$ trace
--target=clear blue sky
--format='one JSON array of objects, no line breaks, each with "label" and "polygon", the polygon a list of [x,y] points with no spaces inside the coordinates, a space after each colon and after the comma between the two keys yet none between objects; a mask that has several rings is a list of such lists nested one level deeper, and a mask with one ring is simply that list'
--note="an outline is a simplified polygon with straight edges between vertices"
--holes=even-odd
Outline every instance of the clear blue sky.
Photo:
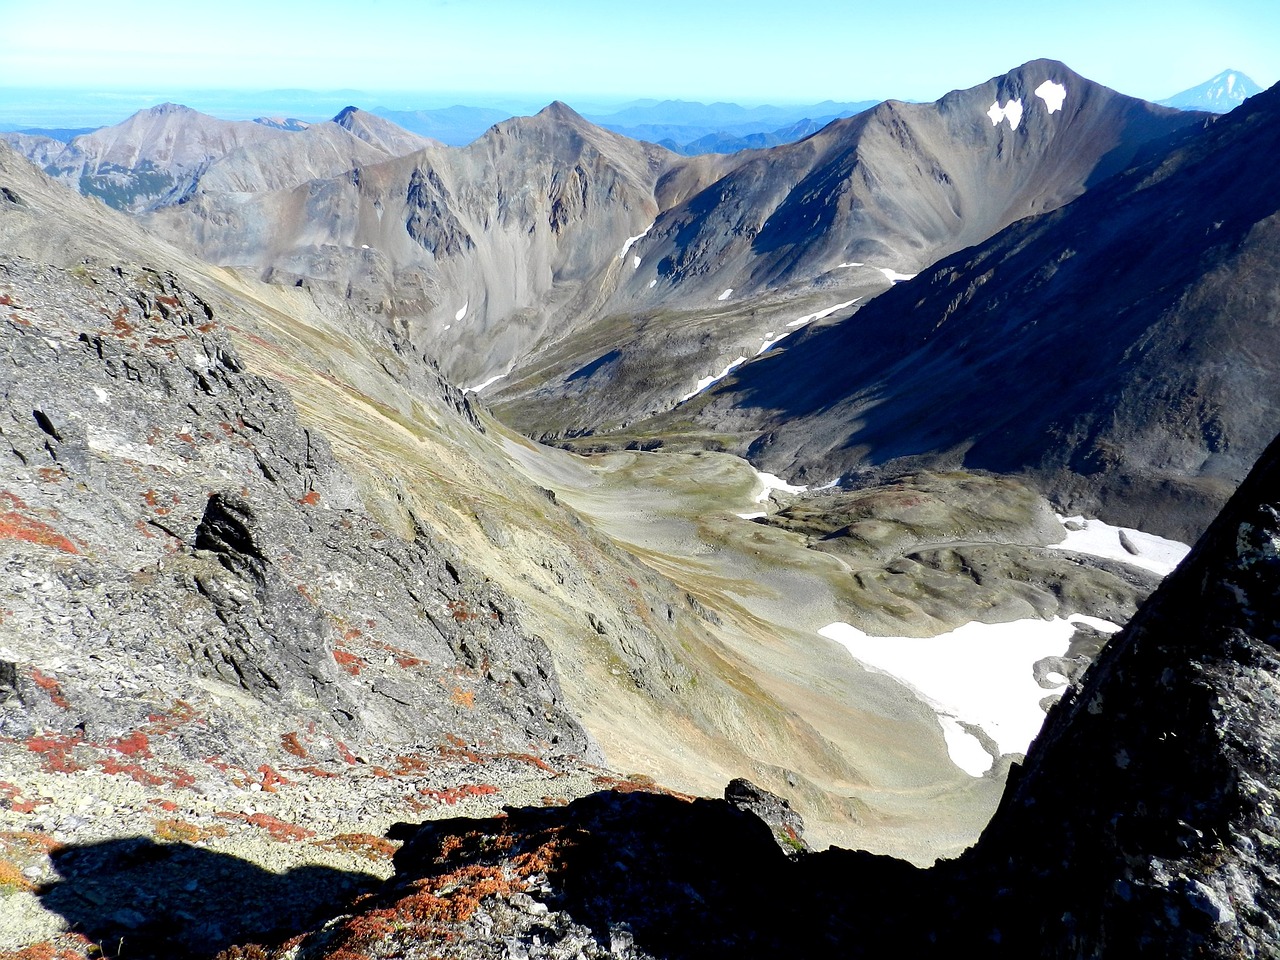
[{"label": "clear blue sky", "polygon": [[877,0],[639,0],[635,2],[484,0],[345,0],[226,0],[205,4],[140,0],[0,0],[0,88],[70,87],[170,91],[212,88],[512,93],[536,100],[653,97],[752,103],[895,98],[931,101],[951,89],[972,86],[1037,56],[1062,60],[1079,73],[1125,93],[1150,99],[1162,99],[1231,66],[1266,87],[1280,79],[1280,2],[1273,0],[1127,2],[1085,0],[1014,3]]}]

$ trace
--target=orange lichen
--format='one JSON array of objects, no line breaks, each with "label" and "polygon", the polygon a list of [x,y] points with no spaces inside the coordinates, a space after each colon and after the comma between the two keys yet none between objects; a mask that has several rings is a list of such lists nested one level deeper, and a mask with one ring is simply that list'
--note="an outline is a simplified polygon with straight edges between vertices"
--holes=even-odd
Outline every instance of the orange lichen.
[{"label": "orange lichen", "polygon": [[240,820],[246,823],[263,829],[274,839],[281,841],[300,841],[314,836],[314,832],[308,829],[288,823],[272,815],[264,813],[248,814],[226,811],[220,811],[215,815],[225,819]]},{"label": "orange lichen", "polygon": [[263,791],[275,793],[278,786],[291,785],[292,781],[288,780],[267,764],[261,764],[258,770],[262,777],[261,786]]},{"label": "orange lichen", "polygon": [[349,674],[354,676],[359,674],[364,663],[362,658],[345,650],[339,649],[334,649],[333,656],[339,667]]},{"label": "orange lichen", "polygon": [[296,732],[289,732],[281,735],[281,748],[291,755],[303,759],[308,758],[308,753],[304,746],[302,745]]},{"label": "orange lichen", "polygon": [[30,670],[31,681],[39,688],[47,693],[54,704],[62,709],[69,709],[70,705],[62,692],[59,682],[54,678],[44,674],[33,666]]},{"label": "orange lichen", "polygon": [[73,554],[80,554],[79,549],[72,541],[49,524],[21,512],[29,508],[22,499],[7,491],[2,491],[0,495],[0,508],[9,507],[0,511],[0,539],[16,540],[49,547]]},{"label": "orange lichen", "polygon": [[475,699],[475,692],[464,690],[460,687],[455,685],[452,689],[450,695],[451,702],[455,705],[463,708],[470,709],[474,707]]},{"label": "orange lichen", "polygon": [[389,860],[399,847],[397,843],[375,835],[366,833],[348,833],[336,835],[328,839],[313,841],[316,845],[325,849],[351,852],[373,861],[382,861]]}]

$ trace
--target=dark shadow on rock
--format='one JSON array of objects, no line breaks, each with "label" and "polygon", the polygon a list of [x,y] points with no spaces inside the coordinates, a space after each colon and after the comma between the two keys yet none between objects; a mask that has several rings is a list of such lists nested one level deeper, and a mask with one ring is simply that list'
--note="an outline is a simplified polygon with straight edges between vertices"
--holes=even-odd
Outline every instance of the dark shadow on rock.
[{"label": "dark shadow on rock", "polygon": [[139,837],[62,848],[51,855],[60,878],[37,891],[46,908],[62,916],[72,930],[101,945],[105,956],[131,960],[210,957],[233,944],[278,942],[306,930],[382,882],[374,875],[309,865],[278,874],[239,858],[180,843],[161,843]]},{"label": "dark shadow on rock", "polygon": [[[661,794],[600,792],[561,807],[509,809],[506,817],[486,820],[464,818],[394,826],[389,836],[407,841],[396,857],[397,877],[379,899],[389,906],[421,879],[459,875],[472,868],[519,862],[520,857],[554,845],[557,851],[538,900],[587,930],[604,951],[618,950],[620,938],[629,941],[645,955],[661,958],[874,955],[889,947],[901,955],[923,956],[932,947],[930,929],[920,919],[942,912],[921,907],[932,900],[936,882],[930,872],[891,858],[844,851],[787,857],[764,821],[722,800],[686,800]],[[522,932],[528,941],[547,932],[530,928]]]}]

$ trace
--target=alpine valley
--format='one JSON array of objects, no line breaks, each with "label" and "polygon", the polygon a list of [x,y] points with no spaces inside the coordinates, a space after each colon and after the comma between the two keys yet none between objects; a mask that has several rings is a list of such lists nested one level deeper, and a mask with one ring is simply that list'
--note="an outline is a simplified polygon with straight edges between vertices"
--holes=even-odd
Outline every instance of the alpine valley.
[{"label": "alpine valley", "polygon": [[[1225,113],[1156,105],[1106,89],[1053,60],[1037,60],[931,103],[831,104],[819,121],[685,110],[689,140],[652,143],[671,102],[595,125],[560,101],[452,147],[353,106],[322,123],[223,121],[171,103],[68,140],[5,133],[0,171],[0,960],[185,957],[227,960],[591,957],[1275,956],[1280,950],[1280,446],[1280,90],[1260,91]],[[1230,71],[1206,85],[1214,104],[1252,90]]]}]

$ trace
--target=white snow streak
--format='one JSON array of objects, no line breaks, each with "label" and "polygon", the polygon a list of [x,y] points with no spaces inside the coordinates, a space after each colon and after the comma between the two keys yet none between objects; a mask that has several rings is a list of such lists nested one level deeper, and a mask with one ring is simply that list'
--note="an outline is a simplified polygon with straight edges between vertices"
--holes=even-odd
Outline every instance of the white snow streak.
[{"label": "white snow streak", "polygon": [[771,493],[775,490],[788,493],[799,493],[804,492],[808,489],[807,485],[793,485],[770,473],[756,471],[757,479],[763,484],[764,489],[754,500],[758,503],[763,503],[767,501]]},{"label": "white snow streak", "polygon": [[[1067,550],[1115,560],[1150,570],[1164,576],[1171,572],[1190,550],[1188,545],[1129,528],[1114,527],[1100,520],[1078,516],[1069,518],[1059,517],[1060,522],[1080,525],[1083,529],[1069,530],[1064,541],[1050,546],[1054,549]],[[1120,539],[1122,533],[1137,552],[1133,554],[1123,546]]]},{"label": "white snow streak", "polygon": [[470,393],[479,393],[494,383],[504,378],[507,374],[500,374],[491,377],[485,381],[477,385],[471,387],[467,387],[462,390],[463,394]]},{"label": "white snow streak", "polygon": [[735,515],[745,520],[752,520],[766,517],[768,514],[764,511],[757,511],[759,512],[739,513]]},{"label": "white snow streak", "polygon": [[890,282],[895,283],[909,280],[914,278],[918,274],[908,274],[900,273],[888,268],[877,268]]},{"label": "white snow streak", "polygon": [[633,245],[646,236],[652,228],[653,224],[650,224],[641,234],[628,238],[625,243],[619,255],[619,260],[625,259],[627,253]]},{"label": "white snow streak", "polygon": [[862,297],[856,297],[848,301],[837,304],[814,313],[803,316],[787,323],[787,327],[792,328],[796,328],[801,327],[809,323],[826,317],[837,311],[851,306],[860,300]]},{"label": "white snow streak", "polygon": [[722,301],[726,300],[733,292],[733,288],[726,288],[717,298],[717,300]]},{"label": "white snow streak", "polygon": [[684,395],[678,400],[677,404],[685,402],[725,377],[737,367],[746,362],[748,358],[740,355],[736,360],[732,361],[717,375],[708,376],[699,380],[694,390]]},{"label": "white snow streak", "polygon": [[979,727],[996,743],[1001,754],[1026,751],[1042,725],[1045,716],[1038,703],[1052,690],[1035,682],[1033,664],[1046,657],[1065,654],[1076,623],[1103,624],[1108,632],[1119,628],[1096,618],[1074,616],[1049,620],[1031,619],[999,624],[969,623],[948,633],[930,638],[872,637],[846,623],[836,622],[819,630],[819,634],[844,646],[852,656],[871,670],[894,676],[937,712],[952,762],[972,776],[982,776],[991,766],[994,758],[961,726],[965,723]]},{"label": "white snow streak", "polygon": [[651,289],[656,286],[657,282],[657,278],[650,280],[648,287]]},{"label": "white snow streak", "polygon": [[1033,93],[1045,101],[1049,115],[1061,109],[1065,100],[1066,92],[1065,86],[1051,80],[1045,80]]},{"label": "white snow streak", "polygon": [[845,268],[860,267],[865,265],[861,262],[844,262],[839,264],[838,264],[836,268]]},{"label": "white snow streak", "polygon": [[1014,99],[1001,108],[998,100],[994,102],[986,114],[991,120],[992,126],[997,126],[1002,119],[1007,119],[1011,129],[1017,129],[1023,114],[1023,107],[1021,99]]}]

